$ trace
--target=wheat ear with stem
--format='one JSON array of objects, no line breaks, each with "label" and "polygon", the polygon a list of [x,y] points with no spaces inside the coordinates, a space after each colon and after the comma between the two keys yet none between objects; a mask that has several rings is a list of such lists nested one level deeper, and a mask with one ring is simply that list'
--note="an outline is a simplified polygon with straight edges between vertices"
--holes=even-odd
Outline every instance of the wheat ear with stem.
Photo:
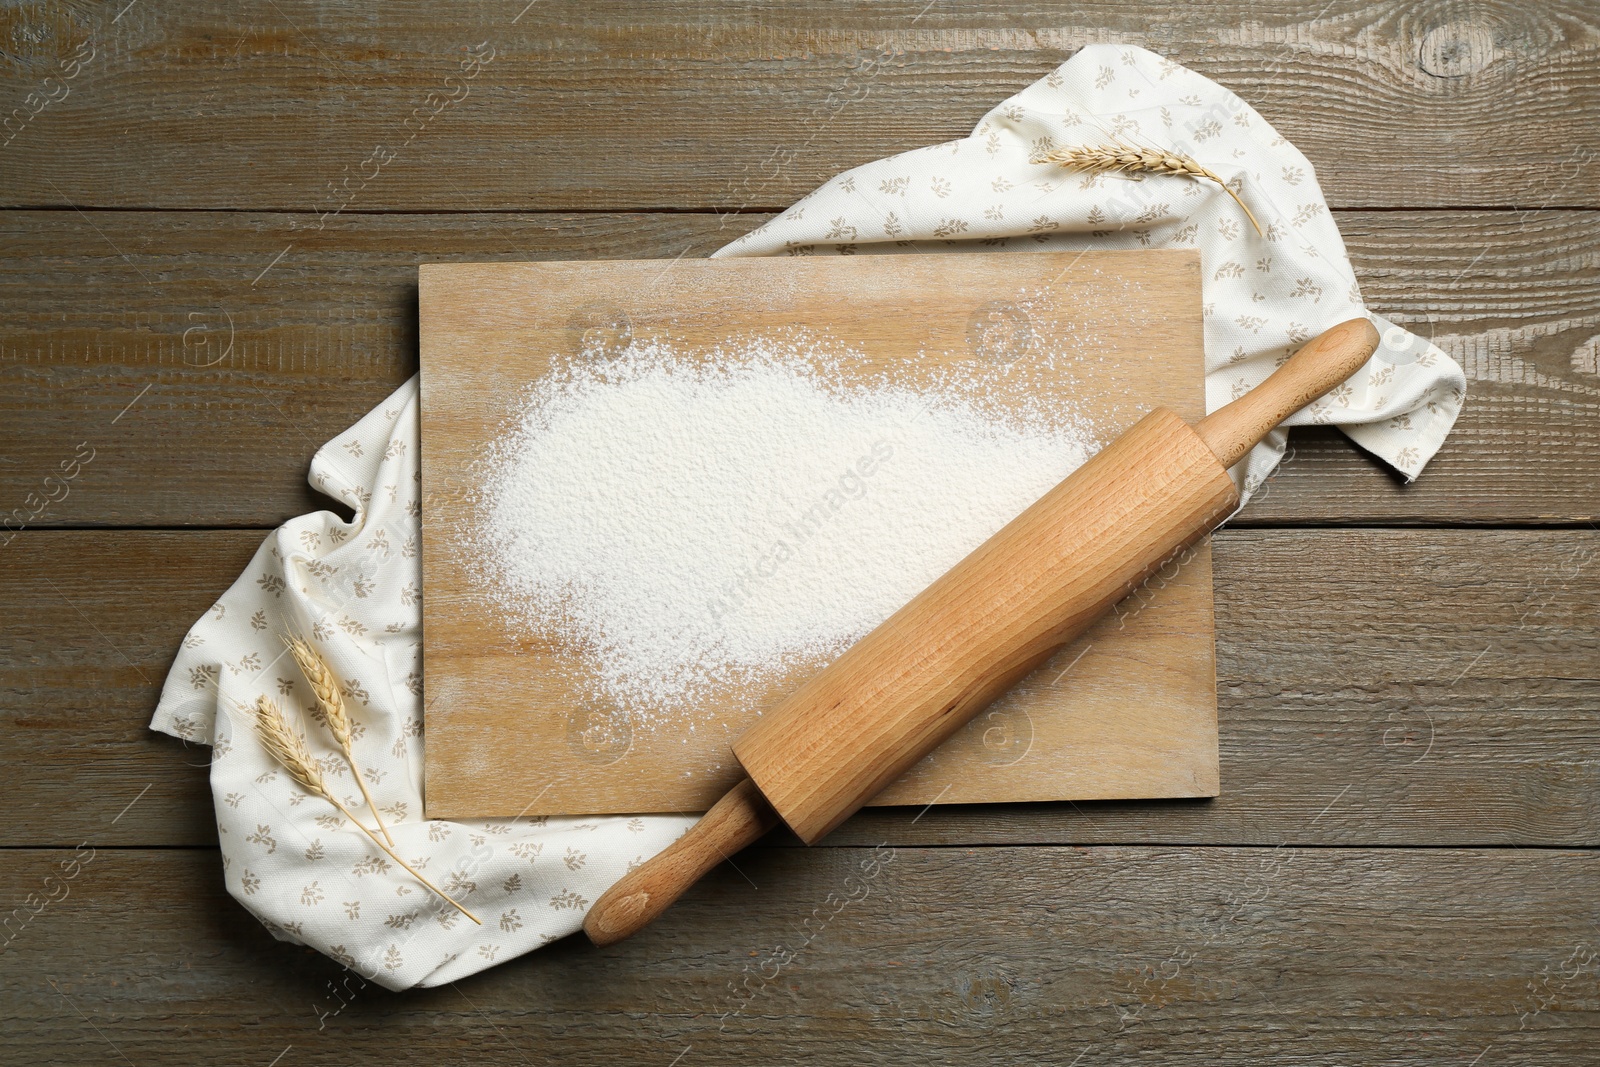
[{"label": "wheat ear with stem", "polygon": [[1089,173],[1152,173],[1176,175],[1209,180],[1219,185],[1243,210],[1259,235],[1263,232],[1254,215],[1236,192],[1218,175],[1191,157],[1171,152],[1113,142],[1099,145],[1070,146],[1053,150],[1041,157],[1029,161],[1035,164],[1051,163]]},{"label": "wheat ear with stem", "polygon": [[337,678],[321,654],[307,642],[298,637],[286,634],[281,636],[311,688],[329,729],[348,762],[363,797],[373,816],[379,830],[390,845],[395,845],[392,836],[384,824],[378,809],[365,784],[362,773],[353,752],[351,723],[339,687]]},{"label": "wheat ear with stem", "polygon": [[482,925],[481,920],[417,871],[356,818],[329,790],[320,769],[310,755],[301,736],[292,731],[277,704],[266,696],[260,696],[255,707],[255,723],[257,734],[268,751],[303,788],[330,803],[363,832],[380,848],[427,888],[447,902],[476,924]]}]

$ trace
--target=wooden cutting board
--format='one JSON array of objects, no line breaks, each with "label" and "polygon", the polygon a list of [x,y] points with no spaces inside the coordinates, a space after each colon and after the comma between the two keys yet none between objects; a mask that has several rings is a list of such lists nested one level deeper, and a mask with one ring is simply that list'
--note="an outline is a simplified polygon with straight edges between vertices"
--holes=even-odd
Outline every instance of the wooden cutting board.
[{"label": "wooden cutting board", "polygon": [[[500,620],[468,561],[467,541],[475,516],[474,466],[516,415],[519,394],[564,362],[634,342],[661,340],[690,353],[727,341],[805,328],[870,354],[859,374],[932,375],[1007,367],[995,388],[1000,399],[1058,404],[1088,419],[1100,444],[1109,441],[1151,407],[1164,403],[1192,422],[1204,414],[1199,255],[1167,251],[922,254],[813,258],[423,265],[420,274],[420,313],[427,815],[444,818],[704,810],[742,777],[729,746],[746,724],[805,676],[802,671],[706,709],[695,733],[635,727],[627,709],[600,704],[583,684],[585,655],[552,632],[515,631]],[[1212,796],[1219,791],[1210,546],[1202,544],[879,796],[877,805]]]}]

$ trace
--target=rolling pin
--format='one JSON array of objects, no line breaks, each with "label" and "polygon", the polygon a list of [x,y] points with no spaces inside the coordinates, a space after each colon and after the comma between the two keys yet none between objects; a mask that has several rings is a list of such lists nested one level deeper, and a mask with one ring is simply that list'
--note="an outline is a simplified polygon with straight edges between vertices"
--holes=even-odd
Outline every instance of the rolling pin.
[{"label": "rolling pin", "polygon": [[1301,348],[1261,385],[1192,426],[1168,408],[1156,408],[830,664],[769,710],[737,739],[732,749],[747,775],[674,844],[628,874],[601,896],[586,916],[584,930],[597,946],[621,941],[649,923],[712,868],[783,822],[807,845],[813,845],[1018,681],[1073,639],[1172,557],[1230,516],[1240,497],[1227,471],[1278,423],[1359,371],[1376,349],[1379,335],[1366,319],[1352,319],[1332,328]]}]

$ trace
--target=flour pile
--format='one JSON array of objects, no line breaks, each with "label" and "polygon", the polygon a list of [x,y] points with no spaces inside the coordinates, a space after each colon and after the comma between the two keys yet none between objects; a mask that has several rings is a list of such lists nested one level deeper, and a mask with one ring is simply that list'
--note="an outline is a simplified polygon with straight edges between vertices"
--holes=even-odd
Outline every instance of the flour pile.
[{"label": "flour pile", "polygon": [[912,385],[846,374],[861,354],[758,339],[728,350],[687,354],[660,343],[634,344],[613,358],[578,359],[530,389],[511,424],[485,456],[474,562],[490,600],[510,628],[546,632],[584,653],[593,690],[627,712],[636,726],[690,723],[696,705],[807,664],[823,663],[866,633],[1083,462],[1093,448],[1088,433],[1067,413],[1023,415],[993,411],[978,380]]}]

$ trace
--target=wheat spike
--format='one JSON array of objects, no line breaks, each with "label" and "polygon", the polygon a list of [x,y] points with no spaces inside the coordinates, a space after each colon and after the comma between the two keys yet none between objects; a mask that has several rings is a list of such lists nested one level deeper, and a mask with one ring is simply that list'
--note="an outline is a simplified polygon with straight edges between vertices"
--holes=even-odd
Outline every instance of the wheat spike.
[{"label": "wheat spike", "polygon": [[1098,145],[1072,146],[1053,150],[1041,157],[1029,161],[1035,164],[1051,163],[1089,173],[1152,173],[1176,175],[1215,182],[1239,205],[1259,235],[1263,232],[1254,215],[1236,192],[1218,175],[1191,157],[1170,152],[1118,143],[1109,143]]},{"label": "wheat spike", "polygon": [[417,871],[356,818],[340,800],[331,793],[319,768],[307,749],[303,737],[291,729],[284,714],[274,701],[264,695],[259,697],[255,706],[255,723],[257,734],[268,751],[303,788],[334,806],[376,845],[432,892],[450,904],[476,924],[482,925],[481,920]]},{"label": "wheat spike", "polygon": [[380,831],[391,846],[394,842],[367,788],[353,752],[351,722],[339,688],[338,680],[325,660],[318,651],[303,639],[290,635],[280,635],[312,689],[319,708],[322,712],[330,731],[350,766],[358,786]]},{"label": "wheat spike", "polygon": [[255,709],[257,732],[268,751],[306,790],[331,802],[337,803],[327,788],[320,768],[309,754],[302,736],[292,731],[277,704],[266,696],[260,696]]}]

